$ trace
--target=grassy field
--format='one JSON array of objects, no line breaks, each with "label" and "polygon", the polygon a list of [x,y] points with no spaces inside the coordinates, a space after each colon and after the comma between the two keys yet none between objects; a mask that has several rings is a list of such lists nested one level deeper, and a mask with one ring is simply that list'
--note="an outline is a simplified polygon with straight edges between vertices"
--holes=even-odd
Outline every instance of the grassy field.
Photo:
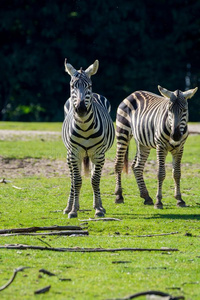
[{"label": "grassy field", "polygon": [[[173,181],[171,177],[170,154],[167,158],[167,174],[163,187],[163,196],[164,210],[159,210],[144,206],[139,194],[134,177],[130,170],[128,175],[123,174],[123,182],[125,203],[120,205],[114,203],[115,176],[112,168],[109,175],[103,175],[101,182],[102,201],[107,212],[105,217],[118,218],[122,221],[109,221],[105,222],[81,221],[95,216],[92,207],[92,190],[89,178],[84,177],[80,200],[81,210],[76,220],[69,219],[61,212],[65,208],[70,187],[70,179],[66,176],[43,177],[34,175],[21,178],[16,175],[6,179],[12,181],[7,184],[0,184],[0,229],[22,227],[62,225],[81,225],[89,231],[89,236],[7,236],[1,237],[0,245],[11,244],[23,244],[39,246],[93,248],[120,248],[124,247],[160,249],[164,247],[175,248],[180,251],[141,252],[87,253],[69,253],[34,250],[16,250],[0,249],[0,288],[12,277],[13,270],[23,265],[30,268],[18,273],[15,279],[9,287],[0,292],[1,299],[59,299],[96,300],[119,299],[138,292],[150,290],[158,290],[176,296],[183,296],[188,300],[200,300],[200,294],[200,196],[199,192],[200,172],[200,135],[189,136],[186,144],[183,158],[182,177],[182,195],[188,206],[184,208],[176,208],[176,201],[173,197]],[[14,138],[0,140],[0,156],[9,159],[17,158],[22,160],[27,157],[35,159],[65,160],[66,151],[59,136],[55,138],[47,139],[31,135],[23,139]],[[60,132],[61,123],[24,123],[0,122],[0,129],[19,130],[39,130]],[[157,182],[156,175],[155,150],[150,155],[145,173],[145,178],[151,196],[155,200]],[[114,168],[115,144],[107,154],[107,159]],[[34,291],[50,285],[50,289],[46,294],[34,295]],[[49,276],[40,272],[40,269],[45,269],[55,274],[55,276]],[[135,147],[131,144],[130,159],[134,156]],[[176,233],[167,235],[155,236],[146,236],[167,233]],[[4,176],[1,171],[0,179]]]}]

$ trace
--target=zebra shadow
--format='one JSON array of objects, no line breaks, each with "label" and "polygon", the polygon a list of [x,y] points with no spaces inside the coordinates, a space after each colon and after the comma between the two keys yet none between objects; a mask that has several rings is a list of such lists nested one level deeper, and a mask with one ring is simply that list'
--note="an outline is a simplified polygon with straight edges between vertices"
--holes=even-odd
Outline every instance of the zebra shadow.
[{"label": "zebra shadow", "polygon": [[180,214],[171,213],[173,214],[160,214],[160,213],[148,215],[143,214],[127,213],[117,213],[115,214],[111,214],[110,216],[122,218],[122,220],[124,216],[124,219],[147,219],[151,220],[153,219],[157,220],[158,219],[162,219],[179,220],[196,220],[200,221],[200,214]]},{"label": "zebra shadow", "polygon": [[150,216],[147,218],[152,219],[166,219],[183,220],[200,220],[200,214],[157,214],[159,215],[154,215],[150,217]]}]

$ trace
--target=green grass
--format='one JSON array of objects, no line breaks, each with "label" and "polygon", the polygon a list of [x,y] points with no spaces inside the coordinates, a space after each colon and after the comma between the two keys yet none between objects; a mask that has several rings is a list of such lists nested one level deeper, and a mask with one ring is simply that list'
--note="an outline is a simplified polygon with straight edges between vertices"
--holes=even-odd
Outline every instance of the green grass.
[{"label": "green grass", "polygon": [[61,159],[65,159],[66,157],[66,149],[61,139],[56,141],[52,140],[53,141],[44,141],[36,139],[37,140],[21,141],[0,141],[1,156],[8,158],[44,158],[57,159],[55,158]]},{"label": "green grass", "polygon": [[[144,206],[139,194],[134,177],[130,171],[128,175],[122,174],[125,203],[120,205],[114,204],[115,175],[102,176],[101,184],[102,200],[107,212],[106,217],[121,218],[119,222],[82,222],[82,220],[94,217],[94,211],[92,207],[92,190],[89,178],[83,177],[83,183],[80,200],[81,209],[92,210],[79,212],[78,219],[70,220],[62,212],[66,205],[70,184],[69,178],[61,177],[46,178],[38,177],[13,178],[11,183],[5,184],[0,184],[0,228],[59,225],[82,225],[88,228],[89,236],[75,237],[20,236],[0,237],[0,244],[23,244],[45,246],[45,242],[54,247],[90,247],[115,248],[124,247],[147,248],[158,248],[165,247],[178,248],[179,252],[127,252],[105,253],[67,253],[33,250],[0,250],[0,286],[6,283],[12,275],[14,269],[21,266],[31,267],[19,273],[11,285],[1,293],[1,299],[50,299],[54,300],[73,299],[81,300],[122,298],[137,292],[149,290],[159,290],[177,296],[183,295],[188,300],[199,300],[200,268],[199,242],[200,238],[200,196],[199,192],[200,170],[200,136],[190,136],[187,141],[184,152],[181,182],[183,197],[189,207],[183,208],[176,208],[176,201],[173,197],[173,181],[171,177],[171,169],[167,166],[167,174],[163,187],[163,196],[164,210],[158,210]],[[1,156],[22,158],[27,157],[49,158],[54,159],[66,156],[66,152],[61,140],[41,141],[37,139],[29,141],[0,141]],[[154,162],[145,174],[146,182],[151,196],[155,199],[157,182],[155,170],[156,166]],[[46,294],[34,296],[34,291],[51,284],[51,290]],[[179,234],[155,237],[136,237],[143,235],[175,232]],[[57,275],[50,277],[39,272],[43,267]],[[115,150],[115,144],[106,156],[114,161]],[[148,161],[155,161],[155,151],[152,152]],[[134,145],[130,150],[130,157],[134,157]],[[112,263],[117,261],[127,261],[127,263]],[[23,188],[17,190],[12,185]],[[167,161],[172,161],[169,154]],[[51,123],[53,132],[55,128]],[[71,279],[63,281],[59,279]]]},{"label": "green grass", "polygon": [[58,122],[47,123],[47,122],[9,122],[5,122],[1,121],[0,124],[0,130],[6,129],[9,130],[30,130],[49,131],[61,131],[62,125],[62,123]]}]

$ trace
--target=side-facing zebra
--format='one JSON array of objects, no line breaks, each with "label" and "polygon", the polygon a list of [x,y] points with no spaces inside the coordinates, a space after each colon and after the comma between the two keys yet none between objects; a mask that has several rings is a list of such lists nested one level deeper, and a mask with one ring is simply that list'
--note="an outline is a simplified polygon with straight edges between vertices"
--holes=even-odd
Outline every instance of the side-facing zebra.
[{"label": "side-facing zebra", "polygon": [[188,135],[188,130],[187,126],[188,118],[188,106],[187,99],[191,98],[196,92],[198,88],[193,89],[183,92],[179,90],[172,92],[162,87],[158,86],[161,96],[145,91],[136,91],[123,100],[119,106],[117,112],[116,125],[117,151],[115,161],[116,185],[115,193],[116,195],[115,203],[120,203],[124,202],[122,193],[121,174],[129,143],[132,135],[136,142],[137,149],[135,158],[132,164],[132,168],[140,191],[140,197],[144,198],[144,204],[149,205],[153,205],[153,201],[149,194],[144,181],[143,174],[144,166],[147,160],[151,148],[156,148],[157,156],[158,170],[157,174],[158,182],[156,201],[154,208],[163,208],[162,199],[162,184],[165,177],[165,159],[168,152],[171,152],[173,160],[173,177],[175,184],[175,199],[177,199],[177,206],[184,207],[186,203],[182,200],[180,188],[181,166],[181,161],[184,145]]},{"label": "side-facing zebra", "polygon": [[114,126],[109,113],[110,111],[110,103],[106,98],[98,94],[92,93],[92,85],[91,76],[97,72],[99,64],[98,59],[84,71],[81,69],[77,71],[74,67],[65,61],[65,71],[71,76],[71,80],[70,84],[71,88],[70,97],[65,104],[64,108],[65,114],[65,118],[63,123],[62,134],[63,141],[67,149],[67,160],[70,172],[71,184],[71,188],[67,206],[64,210],[64,214],[68,213],[68,217],[71,218],[77,217],[77,212],[79,209],[79,196],[82,183],[81,172],[81,164],[84,158],[90,158],[92,165],[92,171],[91,182],[93,190],[93,206],[95,210],[95,216],[104,216],[105,210],[102,205],[100,193],[100,181],[102,168],[105,160],[105,152],[112,146],[115,135]]}]

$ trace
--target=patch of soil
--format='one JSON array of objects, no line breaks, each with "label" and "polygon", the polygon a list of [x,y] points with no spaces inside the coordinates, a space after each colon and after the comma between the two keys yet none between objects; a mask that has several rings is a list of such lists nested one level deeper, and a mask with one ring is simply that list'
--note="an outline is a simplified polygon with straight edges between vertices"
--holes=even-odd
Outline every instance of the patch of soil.
[{"label": "patch of soil", "polygon": [[30,140],[33,138],[44,140],[57,140],[61,139],[61,132],[47,131],[43,131],[25,130],[0,130],[0,140],[14,141],[19,140],[24,140],[22,141]]},{"label": "patch of soil", "polygon": [[19,178],[31,176],[42,176],[46,177],[61,176],[68,176],[69,174],[66,162],[64,161],[59,160],[37,159],[32,158],[18,159],[9,159],[0,157],[0,177],[5,178]]},{"label": "patch of soil", "polygon": [[[14,178],[19,178],[35,176],[49,177],[69,177],[69,171],[66,160],[55,159],[57,160],[43,159],[28,158],[22,159],[10,159],[4,158],[0,156],[0,178],[7,178],[5,179]],[[114,162],[112,161],[106,160],[105,164],[103,168],[103,174],[114,174]]]}]

